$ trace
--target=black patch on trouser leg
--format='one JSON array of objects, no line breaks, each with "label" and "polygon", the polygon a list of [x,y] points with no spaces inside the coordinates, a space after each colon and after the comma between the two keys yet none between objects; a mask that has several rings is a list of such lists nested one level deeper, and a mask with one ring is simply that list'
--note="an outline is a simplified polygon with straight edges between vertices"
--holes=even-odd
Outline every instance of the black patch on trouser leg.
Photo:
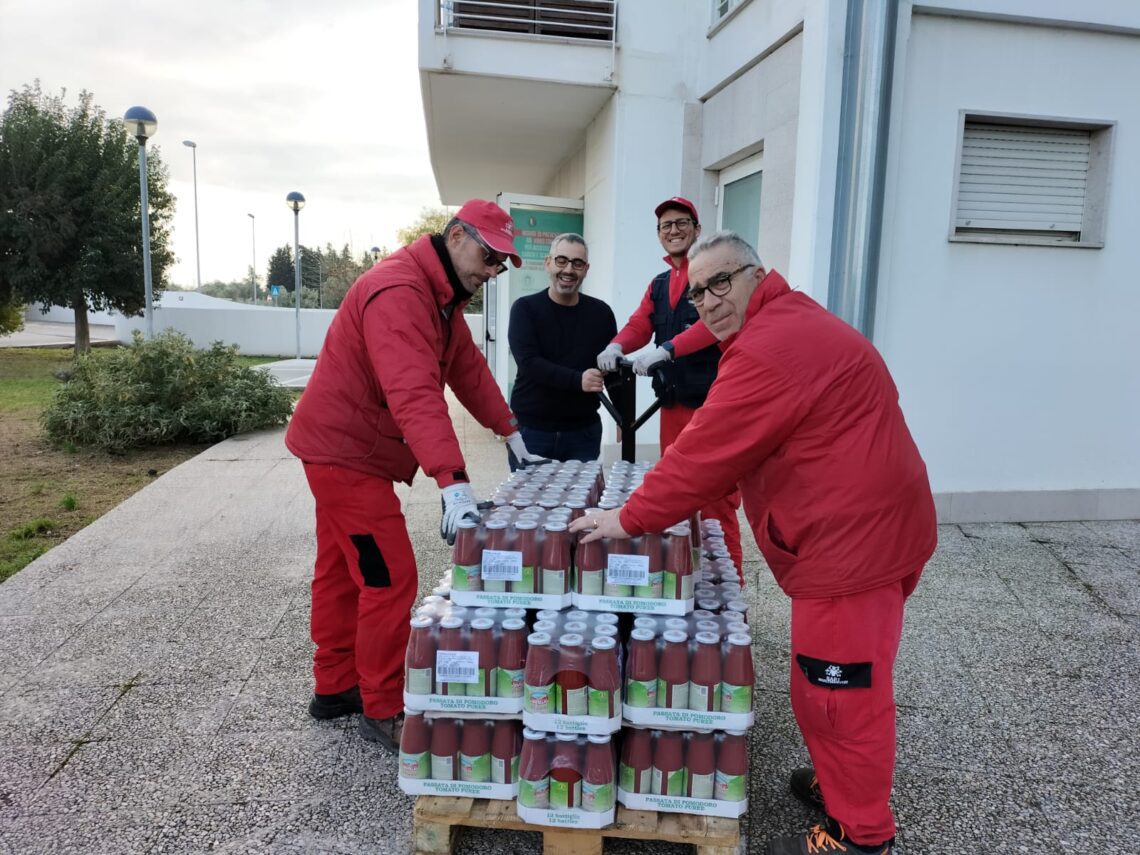
[{"label": "black patch on trouser leg", "polygon": [[847,688],[870,688],[872,684],[871,676],[872,662],[854,663],[837,663],[813,658],[800,654],[796,654],[797,662],[805,677],[813,684],[826,688],[840,689]]},{"label": "black patch on trouser leg", "polygon": [[366,587],[380,588],[391,587],[391,580],[388,566],[372,534],[357,534],[349,536],[358,552],[358,566]]}]

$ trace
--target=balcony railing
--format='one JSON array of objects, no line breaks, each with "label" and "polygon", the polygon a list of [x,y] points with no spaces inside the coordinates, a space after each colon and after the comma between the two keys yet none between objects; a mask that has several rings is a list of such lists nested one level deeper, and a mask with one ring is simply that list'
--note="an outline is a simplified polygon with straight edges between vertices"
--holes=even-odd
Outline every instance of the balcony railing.
[{"label": "balcony railing", "polygon": [[581,39],[613,43],[615,38],[617,0],[440,0],[440,23],[443,30],[465,30]]}]

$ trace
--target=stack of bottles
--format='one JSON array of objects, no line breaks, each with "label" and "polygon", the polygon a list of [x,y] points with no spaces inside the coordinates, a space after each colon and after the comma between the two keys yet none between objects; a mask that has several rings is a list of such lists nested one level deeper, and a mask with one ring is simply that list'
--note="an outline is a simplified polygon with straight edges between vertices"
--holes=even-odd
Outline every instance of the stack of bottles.
[{"label": "stack of bottles", "polygon": [[698,813],[736,818],[747,810],[747,733],[731,729],[724,732],[701,730],[689,732],[629,728],[623,729],[620,755],[618,801],[632,809]]},{"label": "stack of bottles", "polygon": [[578,735],[567,733],[550,733],[525,727],[519,767],[518,815],[526,821],[537,824],[593,828],[600,828],[611,824],[614,818],[617,780],[613,741],[609,734]]},{"label": "stack of bottles", "polygon": [[625,693],[623,715],[625,721],[635,725],[672,728],[745,730],[753,724],[752,691],[755,677],[752,654],[750,628],[733,612],[712,613],[700,610],[687,618],[638,617],[630,634],[624,670]]},{"label": "stack of bottles", "polygon": [[527,653],[523,684],[523,721],[526,726],[541,731],[583,734],[609,734],[620,729],[622,714],[621,644],[618,640],[618,617],[611,613],[590,613],[578,610],[559,612],[547,610],[538,612],[527,642]]},{"label": "stack of bottles", "polygon": [[422,711],[406,709],[400,748],[399,783],[401,790],[410,794],[449,795],[508,800],[516,798],[519,792],[519,769],[522,750],[522,725],[517,719],[501,719],[493,721],[444,718],[427,719]]},{"label": "stack of bottles", "polygon": [[527,657],[527,626],[523,609],[502,610],[487,608],[470,609],[441,602],[428,602],[429,597],[412,618],[405,663],[404,705],[406,709],[466,713],[519,715],[523,706],[523,673]]}]

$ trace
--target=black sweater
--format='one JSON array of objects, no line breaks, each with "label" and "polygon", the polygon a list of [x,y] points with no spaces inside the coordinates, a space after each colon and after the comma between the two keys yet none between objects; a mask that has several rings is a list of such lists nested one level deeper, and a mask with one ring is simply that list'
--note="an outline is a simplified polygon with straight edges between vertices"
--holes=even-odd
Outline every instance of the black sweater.
[{"label": "black sweater", "polygon": [[616,321],[610,306],[595,298],[580,293],[577,305],[563,306],[554,302],[545,290],[516,300],[511,309],[508,336],[510,348],[519,369],[510,398],[511,408],[521,425],[547,431],[570,430],[586,427],[596,422],[599,403],[598,394],[582,392],[581,380],[584,370],[596,367],[597,354],[605,348],[616,335]]}]

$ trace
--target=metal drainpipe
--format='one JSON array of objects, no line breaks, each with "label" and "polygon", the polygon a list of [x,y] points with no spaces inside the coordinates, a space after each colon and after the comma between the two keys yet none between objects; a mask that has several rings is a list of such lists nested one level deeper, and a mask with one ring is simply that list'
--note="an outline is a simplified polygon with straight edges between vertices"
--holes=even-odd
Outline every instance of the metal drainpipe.
[{"label": "metal drainpipe", "polygon": [[838,158],[828,298],[828,308],[872,339],[882,227],[883,202],[898,9],[898,0],[848,0],[846,24]]}]

